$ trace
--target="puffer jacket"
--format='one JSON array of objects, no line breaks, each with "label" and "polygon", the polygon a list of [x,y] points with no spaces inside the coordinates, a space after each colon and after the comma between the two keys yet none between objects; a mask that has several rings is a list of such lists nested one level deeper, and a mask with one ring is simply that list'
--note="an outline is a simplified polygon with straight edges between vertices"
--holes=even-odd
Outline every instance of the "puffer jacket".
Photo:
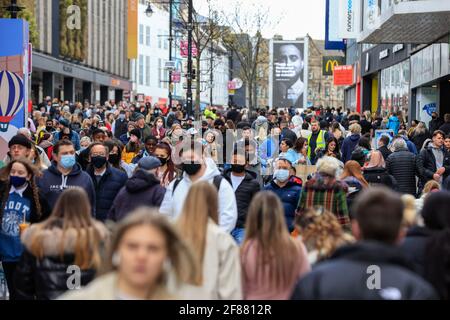
[{"label": "puffer jacket", "polygon": [[[313,271],[300,280],[295,289],[291,299],[296,300],[425,300],[437,299],[438,297],[432,286],[418,275],[414,273],[399,248],[372,241],[365,241],[355,244],[338,248],[332,257],[316,266]],[[370,288],[368,284],[378,284],[374,277],[378,269],[380,279],[379,288]],[[368,268],[375,265],[379,268],[372,271]]]},{"label": "puffer jacket", "polygon": [[94,171],[93,167],[89,165],[87,172],[91,177],[94,185],[96,197],[96,219],[102,221],[106,221],[109,210],[110,210],[117,195],[128,179],[127,174],[120,170],[112,167],[108,165],[105,172],[101,177],[99,181],[97,181]]},{"label": "puffer jacket", "polygon": [[120,221],[133,210],[141,206],[158,207],[161,205],[165,194],[165,188],[160,185],[160,181],[152,174],[140,169],[135,172],[132,178],[130,178],[122,189],[118,193],[108,214],[108,219],[115,221]]},{"label": "puffer jacket", "polygon": [[302,187],[296,183],[290,181],[282,188],[278,186],[274,180],[268,184],[265,188],[265,190],[274,192],[280,199],[282,203],[284,208],[284,212],[287,225],[290,232],[292,232],[294,228],[294,221],[297,204],[299,203],[299,201]]},{"label": "puffer jacket", "polygon": [[[77,233],[82,237],[86,237],[88,229],[69,229],[65,231],[63,238],[62,221],[57,221],[52,229],[42,229],[40,225],[33,225],[23,234],[22,239],[25,249],[17,268],[14,280],[16,284],[17,295],[19,299],[32,300],[48,300],[55,299],[68,290],[68,283],[72,283],[69,278],[75,274],[75,270],[70,271],[69,267],[75,264],[75,249],[77,242]],[[109,239],[109,232],[105,226],[99,222],[94,222],[93,226],[100,236],[100,247],[92,250],[99,250],[101,255],[104,251],[104,245],[108,243]],[[81,270],[80,279],[80,285],[84,286],[94,279],[96,270],[92,269]],[[36,236],[40,238],[43,250],[43,258],[38,258],[31,253],[31,248],[35,243]],[[64,244],[63,257],[60,256],[60,244]]]},{"label": "puffer jacket", "polygon": [[421,177],[422,173],[422,165],[419,157],[410,152],[406,149],[395,152],[388,157],[386,161],[386,168],[388,173],[394,177],[397,182],[398,190],[401,193],[414,195],[415,197],[417,191],[416,184],[416,176]]}]

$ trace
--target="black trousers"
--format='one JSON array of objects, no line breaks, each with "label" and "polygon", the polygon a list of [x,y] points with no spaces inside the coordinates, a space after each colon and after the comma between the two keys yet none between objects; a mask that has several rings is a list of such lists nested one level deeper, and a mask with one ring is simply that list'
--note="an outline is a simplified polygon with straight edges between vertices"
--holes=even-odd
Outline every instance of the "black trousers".
[{"label": "black trousers", "polygon": [[16,300],[16,289],[14,283],[14,277],[18,263],[19,262],[2,262],[2,264],[7,284],[9,293],[9,300]]}]

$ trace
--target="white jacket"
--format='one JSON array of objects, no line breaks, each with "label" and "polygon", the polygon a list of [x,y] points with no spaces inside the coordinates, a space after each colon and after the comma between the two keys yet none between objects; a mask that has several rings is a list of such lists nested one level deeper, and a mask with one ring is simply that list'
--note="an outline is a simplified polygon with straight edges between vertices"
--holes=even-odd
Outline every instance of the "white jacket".
[{"label": "white jacket", "polygon": [[211,220],[209,220],[207,228],[205,252],[203,264],[203,285],[197,286],[183,284],[176,286],[173,278],[169,277],[169,290],[182,300],[243,300],[242,289],[241,269],[239,249],[232,236],[226,233]]},{"label": "white jacket", "polygon": [[[219,221],[220,227],[225,231],[229,233],[235,228],[237,220],[237,205],[234,191],[230,183],[223,178],[220,185],[218,199]],[[177,219],[180,215],[190,187],[192,182],[188,175],[184,173],[183,178],[176,187],[175,192],[172,191],[176,180],[172,181],[167,188],[163,201],[160,208],[161,213],[173,219]],[[214,177],[221,174],[220,172],[211,158],[205,159],[207,167],[205,174],[197,181],[208,181],[209,183],[213,183]]]}]

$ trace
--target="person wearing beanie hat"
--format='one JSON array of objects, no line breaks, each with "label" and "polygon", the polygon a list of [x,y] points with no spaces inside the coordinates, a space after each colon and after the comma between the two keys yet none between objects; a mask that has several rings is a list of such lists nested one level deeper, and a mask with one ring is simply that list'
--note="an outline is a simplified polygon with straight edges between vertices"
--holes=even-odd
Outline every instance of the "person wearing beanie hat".
[{"label": "person wearing beanie hat", "polygon": [[153,207],[160,207],[165,194],[165,188],[161,186],[160,181],[155,174],[157,170],[161,165],[160,159],[150,156],[141,159],[135,172],[118,194],[115,199],[108,216],[109,219],[116,222],[120,221],[125,218],[128,214],[137,208],[142,206]]},{"label": "person wearing beanie hat", "polygon": [[69,121],[67,119],[61,118],[59,121],[59,125],[60,131],[55,133],[54,136],[54,141],[55,145],[58,141],[65,139],[67,139],[71,141],[74,145],[76,151],[80,150],[81,148],[80,142],[80,138],[79,134],[71,129]]},{"label": "person wearing beanie hat", "polygon": [[141,137],[141,131],[138,129],[134,129],[130,131],[130,135],[133,135],[136,136],[140,141]]},{"label": "person wearing beanie hat", "polygon": [[9,151],[7,158],[5,159],[5,163],[9,163],[10,160],[12,160],[23,157],[27,158],[30,156],[31,150],[32,144],[31,146],[31,141],[24,136],[20,134],[18,134],[12,138],[8,143]]},{"label": "person wearing beanie hat", "polygon": [[139,153],[141,149],[141,131],[138,129],[134,129],[129,132],[130,138],[123,151],[122,155],[122,159],[125,163],[130,164],[131,164],[133,160]]},{"label": "person wearing beanie hat", "polygon": [[145,123],[145,119],[144,115],[140,114],[136,117],[136,121],[137,129],[139,129],[140,133],[140,138],[141,142],[144,142],[147,137],[151,135],[152,135],[151,128]]}]

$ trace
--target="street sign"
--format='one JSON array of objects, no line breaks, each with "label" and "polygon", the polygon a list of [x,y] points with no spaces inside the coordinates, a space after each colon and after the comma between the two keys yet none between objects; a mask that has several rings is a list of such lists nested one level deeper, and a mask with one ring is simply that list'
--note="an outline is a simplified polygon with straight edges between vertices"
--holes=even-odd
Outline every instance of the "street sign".
[{"label": "street sign", "polygon": [[172,74],[172,82],[175,83],[180,83],[181,79],[181,72],[177,71],[173,71]]},{"label": "street sign", "polygon": [[334,85],[337,86],[345,86],[352,85],[353,83],[353,66],[351,65],[347,65],[343,66],[336,66],[334,69]]},{"label": "street sign", "polygon": [[176,62],[174,61],[166,61],[165,64],[165,69],[171,71],[176,69]]},{"label": "street sign", "polygon": [[[180,53],[181,57],[185,58],[188,57],[188,41],[184,40],[180,41]],[[197,57],[198,51],[195,42],[192,42],[192,57]]]}]

